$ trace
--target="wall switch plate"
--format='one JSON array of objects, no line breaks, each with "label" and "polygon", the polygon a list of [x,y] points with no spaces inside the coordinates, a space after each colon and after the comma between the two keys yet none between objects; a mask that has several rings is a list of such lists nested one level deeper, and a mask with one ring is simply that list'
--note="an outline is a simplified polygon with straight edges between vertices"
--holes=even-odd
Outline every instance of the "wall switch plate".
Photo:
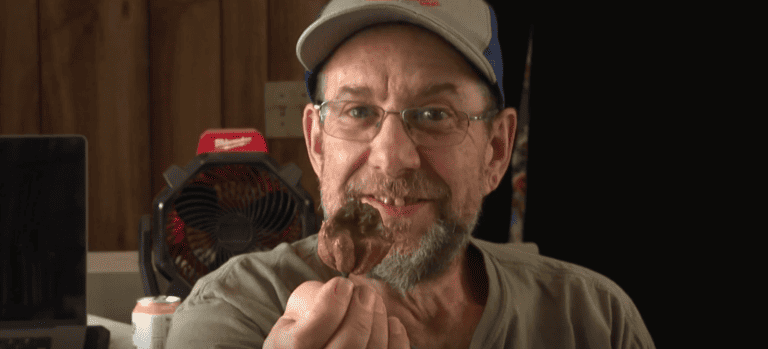
[{"label": "wall switch plate", "polygon": [[281,82],[267,82],[265,88],[265,109],[266,113],[265,122],[265,129],[266,137],[278,138],[299,137],[303,137],[302,124],[301,118],[304,108],[310,101],[306,91],[305,81],[283,81]]}]

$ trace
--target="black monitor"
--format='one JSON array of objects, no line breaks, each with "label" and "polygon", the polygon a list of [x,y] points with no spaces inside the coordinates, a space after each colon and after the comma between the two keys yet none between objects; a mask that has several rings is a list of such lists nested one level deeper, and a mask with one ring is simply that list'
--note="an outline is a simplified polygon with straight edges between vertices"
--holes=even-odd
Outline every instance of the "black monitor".
[{"label": "black monitor", "polygon": [[87,204],[87,139],[79,135],[35,135],[12,136],[2,135],[0,142],[0,329],[21,328],[44,328],[86,325]]}]

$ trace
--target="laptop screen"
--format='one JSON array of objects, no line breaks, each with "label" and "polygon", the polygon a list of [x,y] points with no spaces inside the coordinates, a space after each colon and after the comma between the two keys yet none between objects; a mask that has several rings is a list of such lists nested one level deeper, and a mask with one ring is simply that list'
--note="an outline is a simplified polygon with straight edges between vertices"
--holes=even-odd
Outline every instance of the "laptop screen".
[{"label": "laptop screen", "polygon": [[86,311],[87,201],[87,139],[78,135],[48,136],[0,136],[0,327],[16,327],[21,326],[46,327],[66,325],[86,325]]}]

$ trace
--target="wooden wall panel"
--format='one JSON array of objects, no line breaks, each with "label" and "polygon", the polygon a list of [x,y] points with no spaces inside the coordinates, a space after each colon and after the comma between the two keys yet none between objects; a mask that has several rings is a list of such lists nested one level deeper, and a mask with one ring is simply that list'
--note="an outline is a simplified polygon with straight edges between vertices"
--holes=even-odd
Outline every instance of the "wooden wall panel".
[{"label": "wooden wall panel", "polygon": [[222,48],[222,126],[226,128],[255,128],[263,134],[265,129],[264,118],[264,89],[267,79],[269,50],[267,44],[268,33],[267,0],[227,0],[221,2]]},{"label": "wooden wall panel", "polygon": [[38,18],[37,0],[0,0],[0,134],[40,134],[39,79]]},{"label": "wooden wall panel", "polygon": [[222,127],[221,101],[221,47],[220,4],[219,0],[193,1],[165,0],[154,0],[149,2],[149,23],[151,119],[151,186],[153,195],[159,193],[166,184],[161,175],[172,163],[184,167],[195,155],[200,134],[207,129]]},{"label": "wooden wall panel", "polygon": [[97,4],[91,1],[64,0],[40,1],[40,24],[42,96],[41,100],[42,114],[41,133],[83,133],[91,142],[95,141],[89,131],[89,124],[95,123],[98,111],[97,73],[95,69],[98,49],[97,40],[101,41],[103,20],[99,16]]},{"label": "wooden wall panel", "polygon": [[[269,7],[269,81],[304,81],[304,69],[296,56],[296,44],[303,31],[316,19],[322,8],[329,0],[270,0]],[[318,217],[321,217],[319,185],[318,179],[311,166],[307,153],[303,138],[268,138],[267,141],[270,153],[281,165],[291,162],[297,164],[303,173],[301,181],[302,187],[309,192],[313,199]]]},{"label": "wooden wall panel", "polygon": [[[98,119],[103,124],[95,129],[95,144],[91,146],[92,153],[100,162],[100,166],[95,168],[95,175],[100,177],[99,188],[99,201],[91,201],[91,208],[102,210],[104,217],[100,218],[98,229],[90,232],[98,232],[99,246],[104,245],[103,250],[134,250],[138,248],[138,221],[140,216],[149,211],[151,195],[150,186],[149,131],[149,115],[147,41],[147,9],[145,0],[100,0],[99,12],[104,21],[104,40],[100,43],[101,49],[96,69],[99,73]],[[108,232],[116,232],[116,241]]]},{"label": "wooden wall panel", "polygon": [[[161,174],[172,164],[183,166],[194,157],[200,133],[209,128],[230,127],[254,127],[264,132],[264,84],[268,81],[302,81],[304,72],[295,55],[295,45],[301,33],[316,17],[326,0],[0,0],[0,133],[84,134],[89,140],[89,179],[90,228],[89,247],[90,251],[133,250],[138,249],[137,222],[142,214],[150,213],[152,199],[166,185]],[[318,205],[320,199],[317,178],[312,169],[302,139],[268,139],[270,155],[281,164],[296,163],[304,173],[301,183]]]},{"label": "wooden wall panel", "polygon": [[85,135],[89,142],[89,251],[132,250],[138,247],[137,225],[140,214],[148,210],[149,186],[147,91],[146,4],[143,0],[48,0],[40,2],[41,105],[42,113],[41,132],[45,134],[77,133]]},{"label": "wooden wall panel", "polygon": [[269,7],[269,81],[304,80],[304,69],[296,56],[296,44],[301,34],[317,17],[320,11],[329,0],[270,0]]}]

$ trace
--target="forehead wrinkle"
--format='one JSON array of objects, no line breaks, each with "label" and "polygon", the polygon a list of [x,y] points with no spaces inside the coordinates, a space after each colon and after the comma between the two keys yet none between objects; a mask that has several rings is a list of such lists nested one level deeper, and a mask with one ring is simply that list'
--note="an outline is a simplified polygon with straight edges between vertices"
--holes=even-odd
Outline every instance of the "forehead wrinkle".
[{"label": "forehead wrinkle", "polygon": [[389,79],[389,73],[383,70],[381,66],[375,66],[363,64],[358,61],[349,62],[342,65],[343,60],[334,64],[332,69],[326,69],[324,76],[325,80],[326,92],[334,93],[329,99],[362,98],[371,100],[377,97],[380,99],[386,99],[388,92],[386,81]]},{"label": "forehead wrinkle", "polygon": [[329,84],[326,84],[327,90],[335,93],[335,96],[331,96],[331,99],[338,99],[343,95],[366,95],[371,93],[370,88],[366,85],[364,80],[359,77],[365,74],[355,71],[353,66],[346,69],[340,69],[333,70],[334,74],[329,74],[328,79],[333,82]]},{"label": "forehead wrinkle", "polygon": [[383,80],[388,83],[383,84],[384,88],[380,96],[378,96],[380,100],[386,100],[388,96],[389,88],[389,83],[390,85],[391,81],[389,78],[389,74],[385,71],[383,74]]},{"label": "forehead wrinkle", "polygon": [[[373,95],[369,99],[384,102],[391,98],[397,98],[396,104],[445,96],[468,102],[467,97],[474,94],[474,89],[468,89],[462,81],[471,70],[468,64],[456,50],[435,34],[420,28],[409,26],[381,26],[376,29],[367,29],[357,33],[351,37],[339,47],[329,62],[329,66],[334,66],[334,78],[337,82],[333,92],[342,95],[341,86],[348,85],[369,86]],[[458,87],[455,94],[444,92],[430,96],[424,96],[424,90],[449,81],[453,82]],[[422,59],[405,53],[412,52],[416,46],[422,51],[439,52],[445,56],[438,60]],[[420,69],[414,71],[416,61]]]},{"label": "forehead wrinkle", "polygon": [[450,82],[446,82],[444,83],[433,83],[428,85],[428,87],[420,91],[417,96],[419,98],[424,98],[440,94],[449,93],[454,95],[458,95],[457,89],[456,85]]},{"label": "forehead wrinkle", "polygon": [[[409,104],[402,107],[410,107],[432,100],[448,100],[456,104],[463,105],[471,99],[467,97],[477,92],[479,98],[478,102],[484,103],[488,97],[487,92],[480,85],[475,92],[475,85],[481,84],[461,84],[460,78],[447,81],[443,79],[430,80],[426,78],[421,78],[420,73],[410,77],[394,74],[391,77],[385,74],[384,78],[388,83],[380,84],[374,80],[367,83],[358,78],[355,82],[344,84],[333,90],[337,93],[330,99],[343,100],[375,101],[386,102],[389,90],[394,91],[393,102],[401,104]],[[337,81],[342,84],[349,72],[344,72],[342,76],[337,76]],[[472,102],[468,107],[473,111],[482,109],[481,105],[475,106]],[[413,84],[407,80],[414,80]]]},{"label": "forehead wrinkle", "polygon": [[336,99],[347,99],[347,96],[358,98],[370,98],[373,94],[370,87],[366,85],[358,86],[360,85],[342,85],[338,90],[337,94]]}]

